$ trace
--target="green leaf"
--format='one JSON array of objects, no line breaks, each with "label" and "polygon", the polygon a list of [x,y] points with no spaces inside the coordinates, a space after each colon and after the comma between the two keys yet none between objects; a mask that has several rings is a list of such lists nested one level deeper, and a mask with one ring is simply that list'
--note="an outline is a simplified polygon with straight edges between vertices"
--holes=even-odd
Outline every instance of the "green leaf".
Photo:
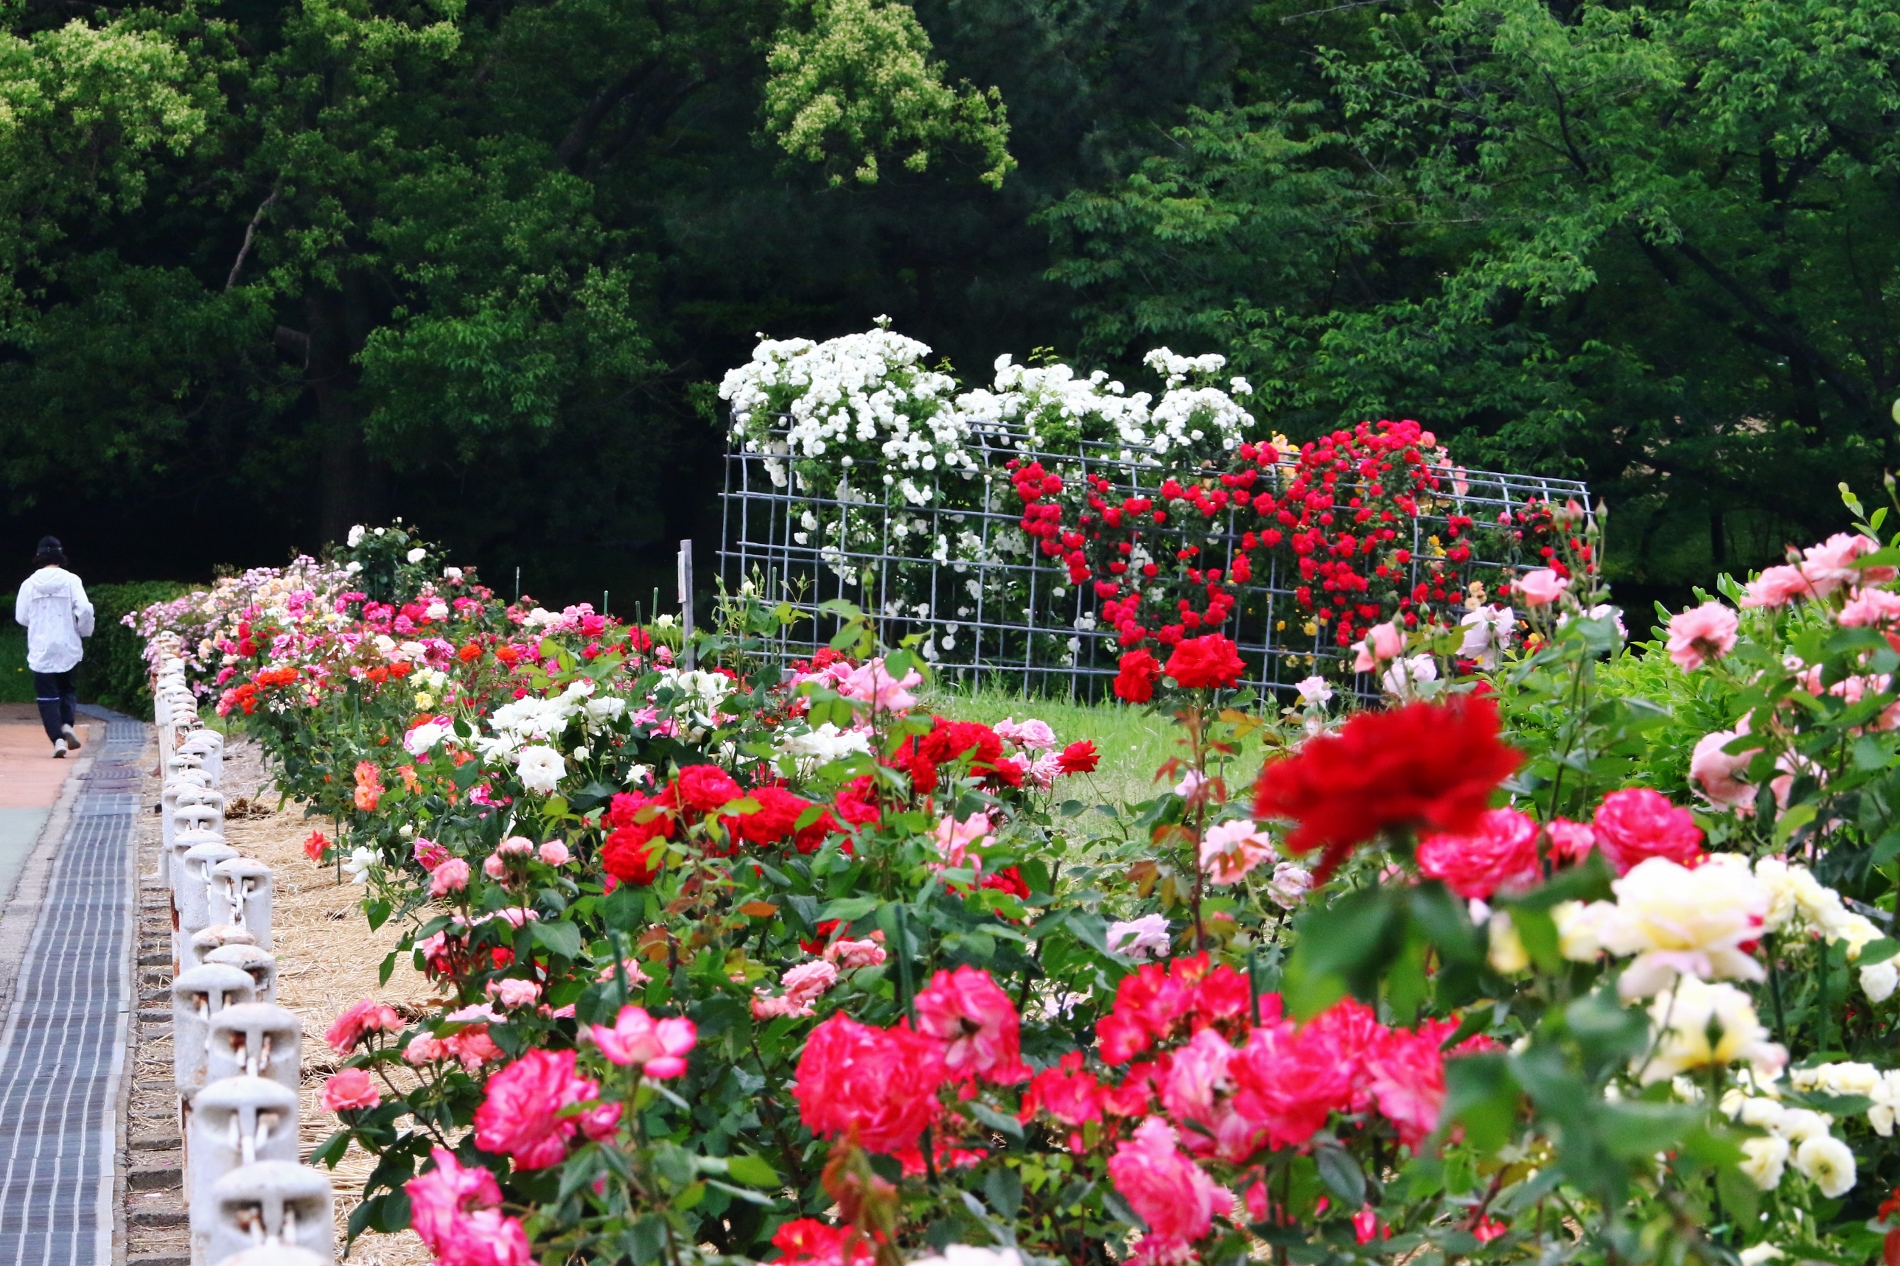
[{"label": "green leaf", "polygon": [[1457,1123],[1465,1127],[1467,1143],[1480,1152],[1494,1152],[1510,1139],[1516,1117],[1519,1099],[1519,1087],[1510,1074],[1507,1060],[1501,1054],[1487,1053],[1446,1061],[1445,1068],[1447,1095],[1440,1124]]},{"label": "green leaf", "polygon": [[1775,824],[1774,837],[1777,844],[1786,844],[1794,833],[1814,820],[1818,812],[1818,806],[1813,803],[1802,803],[1790,807],[1779,816]]},{"label": "green leaf", "polygon": [[1022,1125],[1015,1117],[995,1110],[976,1100],[971,1100],[965,1105],[980,1122],[1001,1133],[1019,1145],[1024,1142],[1024,1133]]},{"label": "green leaf", "polygon": [[855,896],[836,899],[827,903],[820,913],[819,921],[839,920],[846,923],[851,923],[877,909],[881,903],[876,897]]},{"label": "green leaf", "polygon": [[1365,1203],[1366,1182],[1364,1174],[1355,1158],[1341,1147],[1326,1143],[1315,1150],[1314,1156],[1321,1179],[1341,1200],[1348,1208],[1356,1209]]},{"label": "green leaf", "polygon": [[777,1187],[782,1185],[782,1181],[773,1166],[762,1157],[752,1154],[739,1154],[727,1158],[727,1174],[736,1181],[758,1187]]},{"label": "green leaf", "polygon": [[1002,1166],[991,1170],[984,1178],[984,1195],[991,1208],[1001,1218],[1014,1219],[1020,1210],[1022,1202],[1022,1183],[1020,1174],[1013,1168]]},{"label": "green leaf", "polygon": [[573,923],[536,920],[530,923],[532,940],[553,953],[571,959],[578,959],[582,952],[582,940],[579,928]]}]

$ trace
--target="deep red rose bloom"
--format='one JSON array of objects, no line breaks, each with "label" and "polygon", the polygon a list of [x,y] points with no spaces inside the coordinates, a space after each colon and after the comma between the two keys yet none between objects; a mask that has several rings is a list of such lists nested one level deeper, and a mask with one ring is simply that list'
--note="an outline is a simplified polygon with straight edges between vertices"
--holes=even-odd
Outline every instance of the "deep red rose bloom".
[{"label": "deep red rose bloom", "polygon": [[722,819],[729,832],[750,843],[761,845],[777,843],[792,834],[799,817],[814,803],[777,786],[754,787],[747,795],[759,805],[757,811],[747,814],[730,814]]},{"label": "deep red rose bloom", "polygon": [[1010,786],[1020,786],[1022,771],[1016,764],[1002,760],[1002,739],[990,726],[974,722],[958,722],[935,716],[933,729],[925,736],[906,739],[892,758],[893,765],[907,770],[917,791],[927,793],[938,789],[938,767],[961,759],[968,758],[970,772],[978,778],[990,778]]},{"label": "deep red rose bloom", "polygon": [[1093,772],[1099,766],[1099,751],[1090,740],[1079,740],[1066,746],[1058,758],[1058,766],[1064,774],[1076,774]]},{"label": "deep red rose bloom", "polygon": [[1314,880],[1323,881],[1353,848],[1392,826],[1420,826],[1447,833],[1470,833],[1478,828],[1494,788],[1521,764],[1522,755],[1500,741],[1498,710],[1492,700],[1457,694],[1444,703],[1416,702],[1392,711],[1362,713],[1349,720],[1337,735],[1312,738],[1293,755],[1267,763],[1256,786],[1256,816],[1295,822],[1285,846],[1294,853],[1325,849]]},{"label": "deep red rose bloom", "polygon": [[690,808],[704,814],[711,813],[743,794],[735,781],[720,766],[709,764],[686,766],[663,795],[673,805],[680,808]]},{"label": "deep red rose bloom", "polygon": [[916,1151],[920,1132],[939,1115],[937,1093],[947,1074],[943,1064],[943,1042],[910,1029],[906,1021],[884,1030],[858,1023],[840,1012],[820,1023],[810,1034],[798,1066],[793,1093],[805,1125],[818,1134],[837,1139],[856,1127],[859,1142],[870,1151],[895,1155]]},{"label": "deep red rose bloom", "polygon": [[1234,642],[1218,633],[1205,636],[1183,640],[1173,651],[1166,666],[1166,674],[1184,688],[1233,687],[1245,669]]},{"label": "deep red rose bloom", "polygon": [[1118,674],[1113,685],[1115,695],[1126,702],[1140,704],[1149,702],[1161,673],[1160,665],[1153,655],[1143,649],[1126,653],[1121,657]]},{"label": "deep red rose bloom", "polygon": [[[651,884],[660,872],[664,860],[665,832],[651,829],[652,825],[618,828],[606,838],[601,855],[603,870],[621,881],[642,885]],[[670,824],[670,819],[662,817],[658,822]]]}]

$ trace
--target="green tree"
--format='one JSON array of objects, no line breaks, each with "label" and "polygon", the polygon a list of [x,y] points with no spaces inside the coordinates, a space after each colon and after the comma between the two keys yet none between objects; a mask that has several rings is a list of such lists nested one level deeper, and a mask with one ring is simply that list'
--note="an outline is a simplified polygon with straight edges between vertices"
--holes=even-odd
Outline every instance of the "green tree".
[{"label": "green tree", "polygon": [[[1050,217],[1066,248],[1057,275],[1082,291],[1091,338],[1110,355],[1160,337],[1231,349],[1273,417],[1308,433],[1338,420],[1403,413],[1432,423],[1467,460],[1586,474],[1626,509],[1617,545],[1628,582],[1680,583],[1709,567],[1748,564],[1838,524],[1837,480],[1860,479],[1896,454],[1888,407],[1900,378],[1900,314],[1892,310],[1900,253],[1895,137],[1898,10],[1874,0],[1700,0],[1643,7],[1587,1],[1459,0],[1374,16],[1315,49],[1311,73],[1258,77],[1233,107],[1199,114],[1121,185],[1071,195]],[[1278,35],[1287,7],[1256,9],[1256,27]]]}]

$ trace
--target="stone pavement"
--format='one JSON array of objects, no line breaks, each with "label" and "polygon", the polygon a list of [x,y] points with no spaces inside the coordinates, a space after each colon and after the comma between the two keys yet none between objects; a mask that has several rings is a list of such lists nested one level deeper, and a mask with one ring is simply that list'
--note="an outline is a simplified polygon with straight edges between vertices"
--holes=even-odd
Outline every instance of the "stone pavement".
[{"label": "stone pavement", "polygon": [[31,710],[0,710],[0,901],[0,977],[5,1026],[0,1027],[0,1261],[61,1266],[110,1266],[117,1241],[121,1081],[134,996],[131,977],[136,885],[132,839],[148,726],[93,709],[82,732],[87,744],[74,758],[56,762]]}]

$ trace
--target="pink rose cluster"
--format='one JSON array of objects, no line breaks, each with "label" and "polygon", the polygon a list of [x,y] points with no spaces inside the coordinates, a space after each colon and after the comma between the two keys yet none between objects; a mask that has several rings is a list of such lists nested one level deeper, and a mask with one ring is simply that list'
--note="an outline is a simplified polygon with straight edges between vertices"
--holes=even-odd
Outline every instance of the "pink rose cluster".
[{"label": "pink rose cluster", "polygon": [[911,1174],[925,1172],[918,1142],[923,1130],[942,1116],[940,1093],[946,1085],[1007,1084],[1025,1081],[1030,1074],[1020,1057],[1020,1020],[1012,1001],[985,971],[963,965],[952,971],[938,971],[915,998],[916,1028],[904,1020],[885,1030],[836,1014],[814,1027],[800,1060],[793,1092],[805,1124],[820,1135],[836,1139],[853,1133],[867,1150],[897,1157]]},{"label": "pink rose cluster", "polygon": [[411,1225],[440,1266],[532,1266],[532,1251],[520,1221],[500,1212],[501,1192],[493,1174],[478,1166],[463,1166],[451,1152],[438,1146],[432,1152],[435,1168],[407,1182],[404,1188],[411,1201]]},{"label": "pink rose cluster", "polygon": [[[542,1169],[562,1162],[576,1132],[597,1140],[614,1136],[622,1113],[618,1102],[600,1103],[601,1085],[576,1071],[576,1051],[531,1050],[488,1079],[484,1101],[475,1111],[475,1142],[484,1151],[509,1156],[518,1170]],[[592,1103],[577,1115],[560,1115],[565,1108]]]}]

